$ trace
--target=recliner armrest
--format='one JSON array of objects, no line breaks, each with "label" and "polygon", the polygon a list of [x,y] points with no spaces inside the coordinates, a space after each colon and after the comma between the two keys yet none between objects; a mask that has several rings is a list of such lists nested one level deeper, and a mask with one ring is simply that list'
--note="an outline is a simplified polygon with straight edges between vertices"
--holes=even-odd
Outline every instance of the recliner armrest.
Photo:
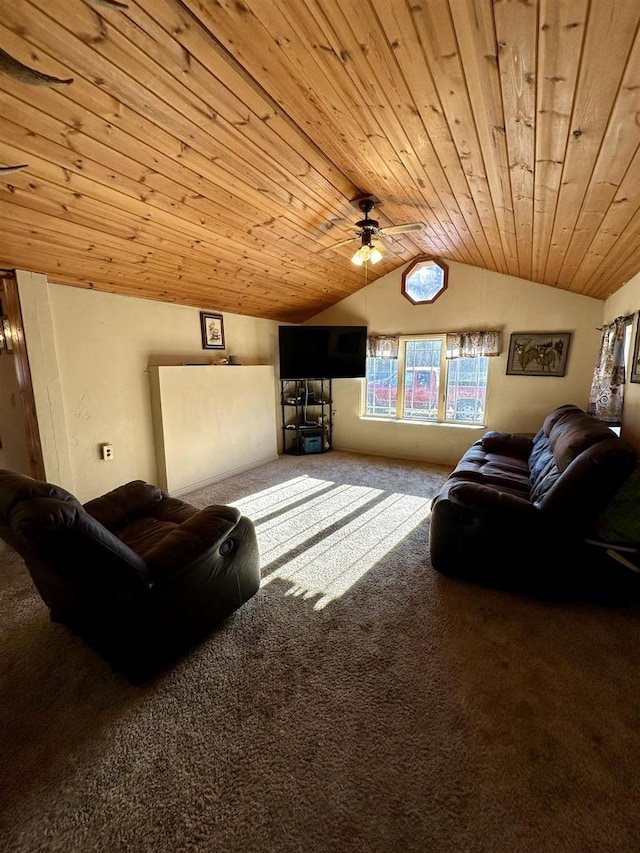
[{"label": "recliner armrest", "polygon": [[154,581],[173,575],[194,562],[203,558],[220,547],[236,527],[241,517],[240,511],[236,507],[213,505],[204,509],[172,530],[146,554],[146,561],[151,577]]}]

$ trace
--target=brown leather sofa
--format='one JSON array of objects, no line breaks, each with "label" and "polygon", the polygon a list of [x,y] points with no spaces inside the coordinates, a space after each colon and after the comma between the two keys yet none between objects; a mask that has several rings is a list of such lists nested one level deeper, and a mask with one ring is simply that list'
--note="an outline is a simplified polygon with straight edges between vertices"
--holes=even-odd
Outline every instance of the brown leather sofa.
[{"label": "brown leather sofa", "polygon": [[196,642],[257,592],[260,581],[258,548],[253,524],[233,506],[211,506],[200,510],[143,481],[133,481],[83,505],[63,488],[0,469],[0,536],[22,556],[41,597],[49,608],[52,621],[64,623],[132,682],[144,681]]},{"label": "brown leather sofa", "polygon": [[584,546],[598,517],[636,467],[637,454],[608,427],[571,403],[553,409],[535,435],[513,434],[490,431],[465,452],[432,505],[430,533],[430,554],[433,567],[439,572],[521,591],[552,595],[574,594],[579,590],[588,570],[589,555]]}]

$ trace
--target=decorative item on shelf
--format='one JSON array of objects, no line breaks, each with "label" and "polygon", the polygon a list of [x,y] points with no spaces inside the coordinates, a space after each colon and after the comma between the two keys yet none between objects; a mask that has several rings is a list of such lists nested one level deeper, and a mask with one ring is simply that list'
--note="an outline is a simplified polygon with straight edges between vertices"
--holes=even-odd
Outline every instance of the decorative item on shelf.
[{"label": "decorative item on shelf", "polygon": [[511,334],[509,352],[506,371],[507,375],[531,376],[546,376],[561,377],[565,375],[568,352],[571,336],[571,332],[554,332],[540,333],[520,332]]},{"label": "decorative item on shelf", "polygon": [[202,349],[225,349],[223,319],[223,315],[201,311],[200,314],[202,341]]},{"label": "decorative item on shelf", "polygon": [[240,365],[240,363],[239,356],[235,355],[229,355],[228,360],[228,364],[231,365]]}]

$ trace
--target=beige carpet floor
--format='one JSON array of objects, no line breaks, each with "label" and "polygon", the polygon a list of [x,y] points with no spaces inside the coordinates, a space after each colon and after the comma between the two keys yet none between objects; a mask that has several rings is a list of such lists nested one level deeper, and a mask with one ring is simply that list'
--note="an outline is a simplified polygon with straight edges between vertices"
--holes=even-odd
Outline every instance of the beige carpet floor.
[{"label": "beige carpet floor", "polygon": [[195,504],[235,503],[257,523],[264,581],[258,594],[194,651],[151,684],[132,688],[62,626],[51,624],[19,558],[0,550],[0,849],[3,853],[47,851],[118,853],[256,852],[309,853],[463,853],[636,853],[640,848],[640,609],[632,605],[609,607],[585,601],[557,603],[530,599],[435,575],[428,558],[429,505],[447,472],[425,465],[334,452],[318,456],[288,457],[188,496]]}]

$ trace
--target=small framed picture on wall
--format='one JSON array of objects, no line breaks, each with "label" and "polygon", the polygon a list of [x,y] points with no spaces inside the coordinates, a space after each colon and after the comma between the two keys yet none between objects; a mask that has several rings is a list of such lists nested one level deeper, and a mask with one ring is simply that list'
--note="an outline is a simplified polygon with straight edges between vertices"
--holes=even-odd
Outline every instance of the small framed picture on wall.
[{"label": "small framed picture on wall", "polygon": [[225,349],[225,344],[224,337],[223,316],[220,314],[201,311],[200,316],[201,323],[202,345],[202,349]]}]

